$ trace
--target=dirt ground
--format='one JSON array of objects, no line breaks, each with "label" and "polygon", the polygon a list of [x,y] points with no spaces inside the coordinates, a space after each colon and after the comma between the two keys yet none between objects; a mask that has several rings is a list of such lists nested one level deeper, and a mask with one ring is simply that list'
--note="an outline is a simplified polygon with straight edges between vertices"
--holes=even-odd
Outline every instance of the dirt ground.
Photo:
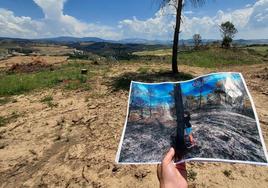
[{"label": "dirt ground", "polygon": [[[0,116],[6,116],[16,112],[20,116],[15,120],[0,128],[0,187],[92,187],[96,188],[107,187],[159,187],[155,165],[117,165],[114,161],[125,120],[128,96],[128,91],[112,91],[110,84],[113,77],[129,72],[133,72],[140,68],[136,65],[130,65],[126,67],[121,65],[113,65],[107,76],[96,75],[90,82],[92,90],[87,92],[75,91],[63,91],[59,89],[53,89],[38,91],[23,95],[15,96],[16,102],[0,106]],[[268,187],[268,167],[250,165],[215,163],[196,163],[187,163],[189,175],[190,187]],[[226,67],[215,70],[185,66],[180,66],[181,71],[197,76],[207,73],[218,71],[241,71],[244,75],[255,103],[260,120],[266,144],[268,145],[268,94],[267,69],[268,65],[264,64],[244,67]],[[46,104],[39,101],[46,95],[53,95],[53,103],[59,104],[51,108]],[[150,68],[169,70],[169,65],[150,64]]]},{"label": "dirt ground", "polygon": [[34,46],[33,49],[39,51],[37,52],[41,55],[48,55],[52,56],[55,55],[60,56],[58,55],[64,56],[66,54],[71,53],[75,50],[66,46],[53,45],[43,46],[38,45],[40,46],[38,46]]},{"label": "dirt ground", "polygon": [[7,59],[3,60],[0,61],[0,69],[7,69],[11,67],[16,64],[28,64],[36,61],[40,61],[44,62],[48,64],[54,65],[55,64],[61,64],[67,62],[67,60],[68,56],[14,56]]}]

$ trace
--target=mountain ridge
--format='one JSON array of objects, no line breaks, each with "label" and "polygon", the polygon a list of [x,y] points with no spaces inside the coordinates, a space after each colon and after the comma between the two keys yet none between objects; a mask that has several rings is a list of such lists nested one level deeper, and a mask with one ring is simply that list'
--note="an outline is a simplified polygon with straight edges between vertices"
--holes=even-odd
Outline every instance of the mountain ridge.
[{"label": "mountain ridge", "polygon": [[[18,38],[4,37],[0,37],[0,41],[3,40],[12,40],[25,41],[46,42],[70,43],[85,42],[106,42],[111,43],[130,44],[140,44],[155,45],[153,44],[171,45],[173,41],[165,40],[151,40],[140,38],[129,38],[118,40],[112,40],[104,39],[96,37],[77,37],[65,36],[61,36],[59,37],[46,38],[34,39]],[[268,44],[268,39],[238,39],[234,40],[235,45],[236,44],[244,45],[261,44]],[[193,39],[181,39],[180,44],[191,45],[195,44],[194,43]],[[203,39],[201,43],[206,44],[214,42],[219,42],[222,40],[216,39]]]}]

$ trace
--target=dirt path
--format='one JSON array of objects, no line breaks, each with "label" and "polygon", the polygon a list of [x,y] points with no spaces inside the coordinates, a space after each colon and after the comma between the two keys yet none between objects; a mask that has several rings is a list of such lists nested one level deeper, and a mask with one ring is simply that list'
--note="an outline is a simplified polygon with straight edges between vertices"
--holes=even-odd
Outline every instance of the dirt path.
[{"label": "dirt path", "polygon": [[[112,92],[111,79],[122,74],[136,71],[140,65],[113,65],[105,76],[97,74],[90,83],[92,88],[90,92],[68,91],[62,91],[58,89],[45,90],[15,97],[17,102],[0,106],[0,115],[5,116],[11,114],[15,111],[19,114],[18,118],[5,126],[0,127],[0,187],[158,187],[158,182],[156,176],[156,166],[126,166],[116,165],[114,161],[125,119],[128,95],[128,90]],[[189,163],[187,166],[190,172],[192,187],[266,187],[268,183],[268,168],[249,165],[212,163]],[[250,67],[221,68],[222,71],[236,70],[245,73],[245,77],[255,102],[260,119],[266,144],[268,144],[268,92],[267,80],[262,79],[267,75],[264,71],[264,65],[257,65]],[[181,70],[197,76],[203,74],[216,71],[209,69],[181,66]],[[52,108],[39,101],[46,95],[53,95],[53,102],[59,104]],[[169,70],[169,65],[149,64],[149,68],[155,70]],[[230,176],[223,175],[226,170],[230,171]]]}]

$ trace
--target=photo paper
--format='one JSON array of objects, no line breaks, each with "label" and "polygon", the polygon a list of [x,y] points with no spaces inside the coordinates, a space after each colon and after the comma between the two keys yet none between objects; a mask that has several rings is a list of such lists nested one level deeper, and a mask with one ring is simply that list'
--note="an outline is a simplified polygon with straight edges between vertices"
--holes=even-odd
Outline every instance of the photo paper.
[{"label": "photo paper", "polygon": [[214,161],[244,163],[259,164],[267,165],[267,152],[262,135],[258,119],[252,98],[248,90],[243,77],[241,73],[212,73],[214,74],[205,75],[192,80],[180,82],[150,83],[132,82],[130,87],[128,110],[125,125],[116,158],[117,163],[132,164],[149,164],[160,163],[163,157],[170,147],[174,147],[176,151],[176,157],[175,162],[193,161]]}]

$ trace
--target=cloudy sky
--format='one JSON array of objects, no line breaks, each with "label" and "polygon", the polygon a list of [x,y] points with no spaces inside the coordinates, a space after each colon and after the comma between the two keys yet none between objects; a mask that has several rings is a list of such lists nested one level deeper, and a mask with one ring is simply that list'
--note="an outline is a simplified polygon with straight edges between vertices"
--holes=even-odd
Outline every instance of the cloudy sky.
[{"label": "cloudy sky", "polygon": [[[88,37],[98,37],[106,39],[141,38],[149,39],[168,40],[172,39],[174,24],[174,10],[170,7],[165,7],[161,10],[158,10],[160,0],[0,0],[0,37],[42,38],[47,37],[65,36]],[[207,0],[205,4],[201,7],[193,7],[185,0],[186,4],[183,11],[183,22],[181,31],[181,37],[185,39],[192,38],[192,34],[199,33],[203,38],[210,39],[216,39],[220,38],[219,27],[220,23],[227,21],[232,21],[238,29],[237,39],[261,39],[268,38],[268,0]]]}]

